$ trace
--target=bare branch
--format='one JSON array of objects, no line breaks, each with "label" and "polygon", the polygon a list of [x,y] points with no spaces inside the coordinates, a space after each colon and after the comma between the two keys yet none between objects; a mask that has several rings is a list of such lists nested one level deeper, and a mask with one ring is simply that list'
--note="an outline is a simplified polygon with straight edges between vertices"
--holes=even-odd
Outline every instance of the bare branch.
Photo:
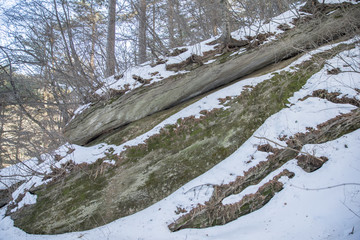
[{"label": "bare branch", "polygon": [[261,140],[265,140],[272,143],[285,149],[297,152],[308,156],[313,157],[321,162],[324,162],[324,160],[308,153],[306,152],[301,151],[293,148],[287,147],[289,146],[284,146],[280,144],[265,137],[261,137],[253,136],[256,138]]}]

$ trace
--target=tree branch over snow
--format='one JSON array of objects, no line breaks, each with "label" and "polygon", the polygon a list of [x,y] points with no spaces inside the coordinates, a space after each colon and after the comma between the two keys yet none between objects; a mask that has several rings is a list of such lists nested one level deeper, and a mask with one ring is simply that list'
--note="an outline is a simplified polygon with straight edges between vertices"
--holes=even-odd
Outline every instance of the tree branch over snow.
[{"label": "tree branch over snow", "polygon": [[324,162],[324,160],[308,153],[306,152],[301,151],[293,148],[287,147],[289,146],[284,146],[280,144],[265,137],[261,137],[253,136],[256,138],[261,140],[265,140],[272,143],[285,149],[294,151],[299,153],[304,154],[308,156],[313,157],[322,162]]},{"label": "tree branch over snow", "polygon": [[301,187],[291,184],[289,185],[292,187],[297,188],[302,190],[311,191],[327,190],[329,189],[345,186],[350,186],[348,185],[355,186],[360,186],[360,183],[341,183],[343,184],[339,184],[325,187],[313,188],[307,188]]}]

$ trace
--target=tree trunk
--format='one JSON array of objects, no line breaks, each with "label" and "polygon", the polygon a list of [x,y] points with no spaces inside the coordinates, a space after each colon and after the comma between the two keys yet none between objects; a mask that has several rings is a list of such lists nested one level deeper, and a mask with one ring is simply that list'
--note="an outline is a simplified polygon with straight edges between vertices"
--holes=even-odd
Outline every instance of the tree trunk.
[{"label": "tree trunk", "polygon": [[3,165],[5,157],[4,154],[5,156],[4,142],[5,142],[4,137],[4,133],[5,119],[6,115],[5,117],[6,112],[5,107],[5,101],[1,97],[0,99],[0,169],[3,168]]},{"label": "tree trunk", "polygon": [[81,81],[81,85],[85,84],[86,85],[91,86],[91,84],[88,80],[87,76],[84,71],[82,67],[82,65],[76,50],[73,38],[72,28],[71,26],[71,22],[68,3],[66,1],[62,1],[62,6],[64,14],[67,31],[70,49],[71,51],[71,56],[74,60],[74,63],[76,75],[79,75],[78,73],[80,73],[79,79]]},{"label": "tree trunk", "polygon": [[220,4],[222,15],[222,34],[221,39],[224,46],[225,47],[226,47],[230,44],[231,38],[230,16],[229,11],[229,5],[228,0],[220,0]]},{"label": "tree trunk", "polygon": [[111,76],[115,74],[115,67],[116,63],[115,54],[115,32],[116,12],[116,0],[109,0],[108,17],[108,24],[107,35],[106,56],[106,71],[105,76],[107,77]]},{"label": "tree trunk", "polygon": [[169,41],[169,46],[170,48],[174,48],[176,46],[175,41],[174,34],[174,5],[172,0],[168,0],[167,12],[168,22]]},{"label": "tree trunk", "polygon": [[97,30],[96,32],[97,26],[97,14],[94,10],[92,2],[91,5],[91,10],[90,8],[91,13],[91,17],[90,21],[91,25],[91,43],[90,62],[90,68],[91,76],[93,83],[95,80],[95,52],[96,38]]},{"label": "tree trunk", "polygon": [[139,28],[138,32],[139,42],[139,63],[141,64],[145,62],[146,60],[146,16],[146,11],[147,7],[146,4],[146,0],[140,0],[139,5]]}]

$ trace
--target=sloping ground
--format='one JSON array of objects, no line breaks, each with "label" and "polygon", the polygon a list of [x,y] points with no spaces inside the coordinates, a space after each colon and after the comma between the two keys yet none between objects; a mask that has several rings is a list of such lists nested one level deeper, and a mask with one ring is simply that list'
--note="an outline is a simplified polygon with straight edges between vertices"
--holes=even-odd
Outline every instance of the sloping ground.
[{"label": "sloping ground", "polygon": [[[90,231],[51,236],[28,235],[11,227],[13,223],[8,217],[1,221],[0,236],[5,239],[73,239],[77,238],[96,239],[102,238],[115,239],[160,239],[256,239],[353,239],[358,239],[360,219],[355,215],[359,213],[359,187],[355,184],[358,180],[360,133],[358,129],[360,124],[358,107],[348,103],[359,101],[359,77],[358,68],[359,46],[355,48],[353,44],[342,44],[329,51],[312,56],[312,60],[294,67],[296,63],[279,73],[266,75],[252,88],[245,88],[239,96],[228,98],[226,103],[227,109],[218,110],[199,119],[194,124],[194,120],[171,127],[181,136],[181,132],[185,131],[185,139],[191,134],[186,129],[211,119],[217,114],[222,117],[223,132],[230,134],[227,128],[231,121],[227,121],[225,115],[230,116],[250,100],[277,105],[275,100],[282,96],[279,92],[285,92],[284,85],[299,81],[304,67],[311,71],[313,63],[318,67],[309,77],[293,90],[296,94],[289,99],[291,106],[282,109],[265,120],[236,151],[219,164],[200,177],[190,182],[160,202],[143,211]],[[110,199],[117,198],[116,188],[120,185],[113,182],[103,186],[103,176],[111,176],[113,171],[118,171],[122,167],[126,172],[126,165],[119,164],[112,170],[95,178],[98,163],[80,171],[73,171],[74,176],[80,176],[82,171],[86,174],[86,182],[78,182],[66,188],[50,191],[56,184],[47,185],[48,195],[44,189],[38,192],[37,204],[33,208],[45,211],[43,215],[27,209],[17,212],[24,220],[24,226],[50,231],[56,230],[54,224],[69,221],[71,226],[77,227],[70,209],[77,207],[73,199],[80,198],[83,208],[74,212],[76,217],[83,213],[89,214],[92,202],[86,200],[94,195]],[[220,227],[171,233],[167,228],[198,208],[199,204],[206,206],[206,202],[220,199],[223,206],[227,208],[233,208],[259,194],[268,202],[264,207],[243,208],[243,210],[252,209],[251,213],[239,218],[229,215],[225,215],[237,220]],[[316,59],[323,63],[326,58],[345,49],[350,49],[326,62],[324,69]],[[84,193],[81,189],[96,184],[110,191],[99,191],[93,188]],[[299,153],[313,155],[308,162],[305,158],[291,159]],[[333,103],[330,96],[323,90],[341,93]],[[272,102],[265,100],[260,90],[269,94],[274,91]],[[255,177],[245,185],[240,184],[243,178],[251,175]],[[82,178],[72,178],[70,174],[63,184],[74,182]],[[101,209],[115,211],[109,201]],[[267,165],[271,166],[270,171],[251,171],[255,169],[260,169]],[[281,163],[273,165],[279,159],[272,154],[283,155]],[[55,206],[63,201],[69,201],[61,206],[68,214]],[[245,129],[235,125],[240,130],[233,136],[240,136]],[[156,184],[158,195],[162,194],[163,188]],[[310,166],[313,172],[307,173],[302,169]],[[324,159],[324,163],[316,164],[316,158]],[[341,71],[336,75],[331,75],[337,67]],[[298,59],[297,65],[310,57]],[[144,194],[133,200],[141,202]],[[294,94],[284,96],[284,102]],[[168,132],[162,132],[159,136],[168,136]],[[102,213],[101,219],[106,220],[107,215]],[[286,149],[278,145],[286,146],[297,151]],[[160,154],[166,150],[152,150]],[[141,150],[144,146],[130,148]],[[290,176],[291,180],[278,175]],[[62,195],[68,194],[67,198],[62,199]],[[238,88],[236,84],[228,89]],[[28,213],[35,213],[30,219]],[[207,220],[215,219],[213,214]],[[131,160],[131,156],[121,161]],[[175,161],[181,165],[180,158]],[[46,215],[52,215],[45,221]],[[44,195],[49,196],[44,202]],[[296,147],[299,142],[301,148]],[[210,144],[207,149],[213,148]],[[43,203],[48,205],[42,208]],[[155,166],[162,165],[157,162]]]},{"label": "sloping ground", "polygon": [[[108,223],[122,216],[132,215],[91,231],[54,236],[44,236],[28,235],[13,227],[9,217],[2,219],[0,225],[0,239],[73,239],[77,238],[92,239],[239,239],[307,239],[313,237],[333,239],[357,239],[360,235],[357,227],[360,223],[356,216],[359,212],[359,191],[355,184],[319,191],[307,192],[306,188],[330,187],[337,184],[355,183],[358,179],[360,134],[359,129],[359,48],[355,39],[335,46],[327,46],[299,59],[283,70],[244,80],[204,97],[193,103],[187,103],[130,124],[104,140],[123,145],[113,146],[104,144],[86,148],[75,146],[73,152],[59,152],[57,167],[44,178],[51,183],[37,187],[35,180],[23,184],[17,192],[13,193],[14,205],[9,207],[16,225],[31,233],[56,233],[76,231],[91,228]],[[148,133],[128,142],[129,135],[138,136],[143,125],[158,123],[161,118],[165,120]],[[176,230],[188,227],[206,227],[226,223],[226,226],[199,230],[183,230],[171,234],[168,228]],[[90,165],[70,163],[71,158],[77,162],[81,155],[85,161],[96,163]],[[184,225],[182,219],[199,220],[193,226],[189,220]],[[199,209],[207,214],[196,218]],[[186,183],[205,172],[202,176],[187,184]],[[24,188],[31,191],[22,196]],[[239,213],[231,210],[238,209],[243,210]],[[6,214],[3,207],[1,215]],[[298,160],[292,159],[299,154]],[[306,173],[303,169],[314,172]],[[155,204],[143,211],[138,211]],[[209,208],[218,210],[211,212]]]},{"label": "sloping ground", "polygon": [[88,143],[100,136],[102,134],[157,112],[178,104],[186,100],[228,83],[262,68],[268,65],[293,56],[307,49],[311,49],[324,43],[338,38],[343,35],[347,35],[356,28],[360,26],[360,9],[358,5],[350,5],[336,10],[334,14],[318,16],[288,32],[279,40],[265,45],[258,49],[251,50],[239,55],[230,56],[230,53],[222,54],[215,62],[200,66],[187,73],[174,76],[160,82],[155,83],[149,86],[138,88],[126,94],[111,98],[108,102],[99,102],[86,109],[68,124],[65,130],[65,136],[73,143],[83,145]]},{"label": "sloping ground", "polygon": [[[304,62],[300,59],[295,69],[263,76],[262,81],[253,87],[247,88],[237,97],[228,98],[224,109],[216,109],[206,112],[198,119],[191,117],[180,119],[177,124],[169,125],[162,129],[160,133],[149,138],[142,144],[128,148],[120,154],[116,154],[115,150],[108,150],[107,156],[98,160],[94,165],[73,167],[69,175],[58,180],[54,174],[54,182],[34,191],[37,195],[36,204],[26,207],[12,215],[16,225],[21,227],[28,232],[37,233],[56,233],[89,229],[109,222],[121,217],[134,213],[147,207],[164,198],[190,180],[205,172],[227,157],[246,141],[265,121],[270,116],[285,107],[288,99],[305,84],[308,78],[321,69],[326,59],[340,51],[354,47],[354,45],[341,44],[333,49],[316,54],[309,60]],[[117,162],[115,166],[105,163],[105,159]],[[341,112],[346,113],[356,107],[347,107]],[[340,113],[336,110],[329,115],[335,117]],[[273,169],[269,173],[281,166],[284,162]],[[355,119],[354,124],[360,122]],[[331,118],[327,115],[325,119]]]}]

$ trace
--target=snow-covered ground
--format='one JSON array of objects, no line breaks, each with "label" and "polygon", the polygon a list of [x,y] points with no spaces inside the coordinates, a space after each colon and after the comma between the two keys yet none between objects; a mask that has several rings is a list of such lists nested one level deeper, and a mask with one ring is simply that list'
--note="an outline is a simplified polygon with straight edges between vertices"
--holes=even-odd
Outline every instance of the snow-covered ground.
[{"label": "snow-covered ground", "polygon": [[[262,208],[225,225],[204,229],[186,229],[172,234],[166,226],[179,217],[175,212],[178,206],[189,210],[194,206],[209,199],[213,189],[208,184],[228,183],[259,162],[266,160],[267,153],[257,151],[257,144],[265,143],[254,136],[265,136],[270,139],[280,142],[277,138],[281,135],[292,135],[298,132],[305,132],[305,127],[313,127],[342,113],[347,113],[357,107],[347,104],[336,104],[325,100],[311,97],[302,102],[300,99],[318,89],[327,89],[332,92],[337,91],[359,99],[359,94],[354,88],[360,88],[360,74],[349,70],[349,65],[359,72],[360,50],[359,44],[355,49],[343,52],[329,61],[323,69],[309,79],[306,85],[289,99],[291,106],[273,115],[233,154],[206,173],[190,182],[168,197],[148,208],[133,215],[120,219],[101,227],[88,231],[49,236],[29,235],[14,227],[12,220],[5,216],[0,222],[0,239],[97,239],[101,238],[112,239],[303,239],[360,239],[360,186],[355,184],[360,184],[360,130],[355,131],[336,140],[322,144],[304,146],[303,150],[317,156],[325,156],[329,158],[322,168],[312,173],[306,173],[292,160],[268,176],[259,185],[247,187],[241,194],[228,197],[222,202],[226,204],[236,202],[242,195],[254,192],[265,182],[285,168],[296,173],[293,179],[283,179],[285,186],[269,203]],[[244,85],[254,85],[272,76],[268,74],[231,85],[198,101],[161,123],[148,133],[121,146],[113,146],[117,152],[121,151],[124,145],[136,145],[155,133],[166,124],[175,123],[178,118],[194,115],[198,117],[201,110],[222,107],[217,98],[240,95]],[[91,162],[102,156],[108,145],[89,147],[72,146],[75,150],[71,155],[72,159],[81,162]],[[328,75],[326,70],[338,67],[343,71],[337,75]],[[29,193],[22,202],[30,204],[35,201]],[[22,189],[31,187],[32,183],[25,183],[14,195],[20,194]],[[297,60],[292,66],[309,58],[311,53]],[[329,49],[329,45],[313,52]],[[6,209],[1,208],[0,213],[3,217]],[[295,70],[289,66],[284,70]],[[253,162],[247,163],[251,157]]]},{"label": "snow-covered ground", "polygon": [[[266,142],[255,138],[263,136],[282,144],[278,137],[284,135],[290,136],[298,132],[305,132],[307,127],[314,127],[342,113],[348,113],[357,107],[347,104],[336,104],[323,99],[311,97],[303,101],[298,100],[318,89],[325,89],[331,92],[340,92],[348,97],[360,100],[360,93],[355,89],[360,89],[360,46],[358,42],[356,48],[341,53],[329,60],[323,69],[309,79],[302,89],[289,99],[290,106],[271,116],[237,151],[207,172],[188,183],[166,198],[150,207],[133,215],[119,219],[109,224],[88,231],[48,236],[30,235],[15,227],[10,217],[5,217],[6,206],[0,209],[0,239],[8,240],[17,239],[106,239],[132,240],[191,239],[287,239],[337,239],[360,240],[360,129],[335,140],[321,144],[303,146],[302,150],[318,156],[326,156],[329,160],[318,170],[312,173],[307,173],[297,166],[296,160],[291,160],[268,176],[256,186],[250,186],[241,193],[224,199],[223,204],[235,203],[245,194],[256,192],[261,185],[286,168],[296,174],[293,179],[281,178],[285,188],[275,195],[273,199],[262,208],[225,225],[202,229],[188,229],[173,233],[166,227],[180,216],[174,213],[178,206],[189,210],[193,207],[208,200],[212,192],[211,184],[229,183],[249,169],[261,161],[265,161],[268,154],[257,150],[257,146]],[[224,107],[217,99],[240,95],[245,85],[255,85],[270,78],[273,73],[258,77],[247,79],[215,92],[194,103],[165,120],[148,132],[119,146],[102,144],[91,147],[84,147],[73,145],[65,145],[56,152],[65,158],[56,163],[51,156],[46,156],[44,162],[39,165],[35,159],[29,160],[19,167],[13,166],[0,170],[0,176],[25,175],[32,169],[42,172],[50,172],[51,163],[57,166],[71,159],[78,163],[93,163],[99,158],[105,157],[105,152],[111,147],[118,153],[124,150],[126,146],[135,146],[157,133],[167,124],[175,124],[179,118],[191,116],[201,117],[200,111]],[[31,186],[43,183],[40,177],[23,177],[29,181],[20,186],[12,195],[15,200],[20,193],[26,193],[18,207],[36,202],[36,197],[26,192]],[[289,66],[278,71],[295,71],[294,66],[310,58],[312,54],[327,50],[336,45],[328,45],[303,56]],[[338,67],[342,71],[336,75],[329,75],[327,71]],[[1,178],[2,182],[8,185],[19,179]],[[348,43],[360,40],[356,38],[347,42]],[[141,71],[150,72],[146,67]],[[69,149],[75,150],[67,155]],[[7,186],[0,184],[0,189]]]}]

